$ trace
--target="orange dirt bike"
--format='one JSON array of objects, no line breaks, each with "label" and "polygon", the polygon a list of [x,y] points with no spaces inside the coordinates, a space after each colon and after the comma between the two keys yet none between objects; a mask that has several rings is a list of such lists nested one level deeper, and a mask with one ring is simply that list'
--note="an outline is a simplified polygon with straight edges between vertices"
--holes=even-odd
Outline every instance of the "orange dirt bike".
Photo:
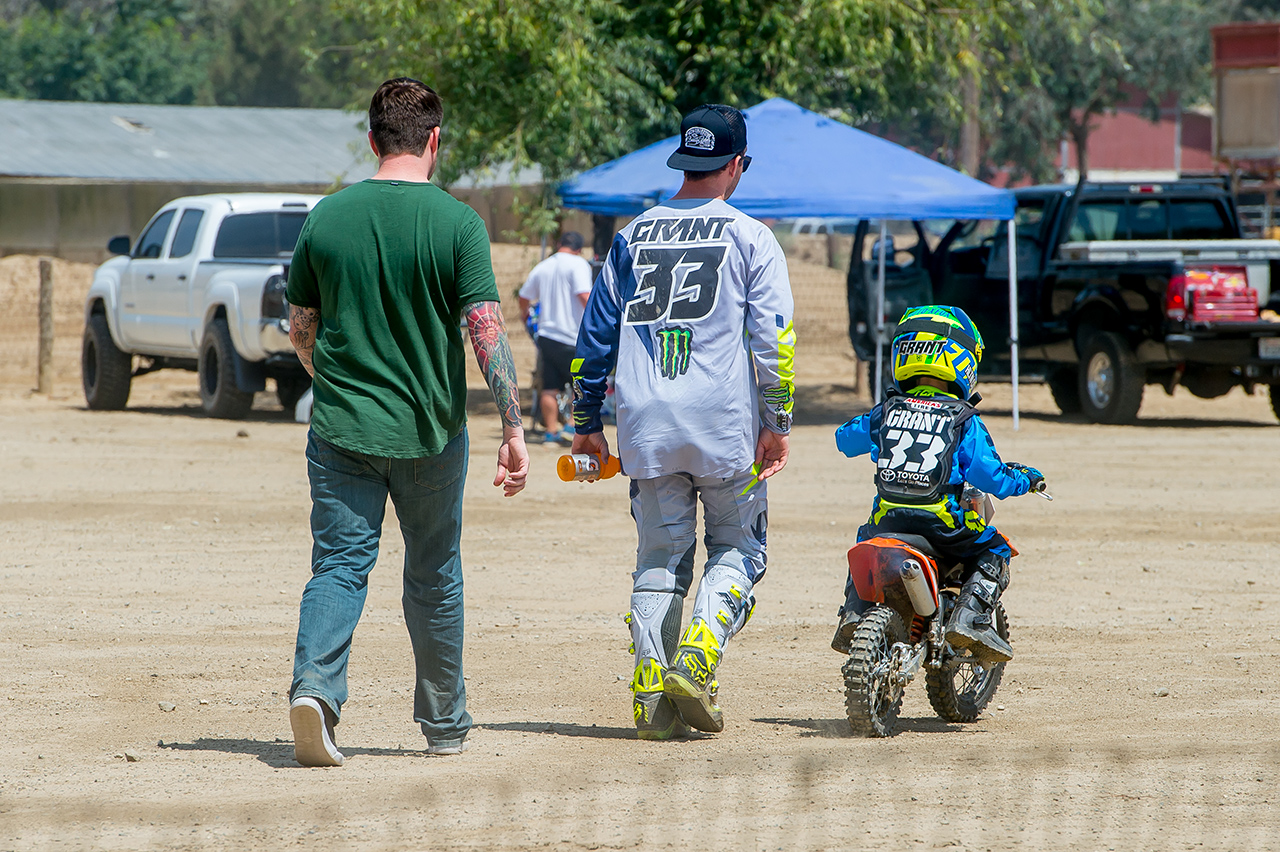
[{"label": "orange dirt bike", "polygon": [[[866,607],[856,627],[843,669],[847,716],[854,734],[882,738],[893,735],[905,688],[924,668],[926,693],[937,715],[950,722],[975,722],[997,691],[1006,663],[983,664],[966,651],[955,650],[944,640],[944,628],[962,586],[964,565],[946,563],[923,536],[893,533],[862,541],[848,551],[849,570],[858,596]],[[975,512],[989,522],[995,510],[990,496],[971,486],[966,488],[961,499],[967,510]],[[1008,640],[1008,624],[1003,604],[997,603],[991,618],[1001,638]],[[1040,496],[1053,499],[1042,490]]]}]

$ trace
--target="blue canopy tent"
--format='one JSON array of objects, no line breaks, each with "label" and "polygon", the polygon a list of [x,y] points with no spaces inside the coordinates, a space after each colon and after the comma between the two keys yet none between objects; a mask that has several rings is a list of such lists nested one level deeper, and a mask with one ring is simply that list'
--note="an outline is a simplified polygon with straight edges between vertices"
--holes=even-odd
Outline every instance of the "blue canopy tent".
[{"label": "blue canopy tent", "polygon": [[[773,98],[745,110],[752,167],[731,198],[732,205],[753,216],[775,218],[832,217],[880,220],[881,245],[886,235],[885,220],[960,219],[1008,220],[1011,355],[1014,429],[1018,428],[1018,334],[1017,330],[1015,200],[1011,191],[992,187],[901,146],[810,111],[782,98]],[[667,158],[680,142],[673,136],[590,170],[558,188],[564,205],[604,215],[634,216],[676,194],[683,175],[666,167]],[[885,252],[879,252],[877,341],[884,341],[883,319]],[[877,398],[881,391],[881,346],[877,346]]]}]

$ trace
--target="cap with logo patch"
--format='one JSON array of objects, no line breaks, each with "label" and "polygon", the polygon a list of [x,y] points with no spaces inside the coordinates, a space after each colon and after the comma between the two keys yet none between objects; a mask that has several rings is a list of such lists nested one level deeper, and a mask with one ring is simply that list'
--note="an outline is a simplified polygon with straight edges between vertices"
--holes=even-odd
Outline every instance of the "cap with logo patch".
[{"label": "cap with logo patch", "polygon": [[713,171],[722,167],[746,150],[747,142],[745,121],[741,112],[733,107],[719,104],[704,104],[685,115],[681,127],[681,144],[666,162],[669,168],[686,171]]}]

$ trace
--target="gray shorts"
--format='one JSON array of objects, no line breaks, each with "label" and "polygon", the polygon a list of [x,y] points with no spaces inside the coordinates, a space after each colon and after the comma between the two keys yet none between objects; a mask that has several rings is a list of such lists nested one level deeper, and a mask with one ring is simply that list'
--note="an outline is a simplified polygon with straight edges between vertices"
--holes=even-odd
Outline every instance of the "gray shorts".
[{"label": "gray shorts", "polygon": [[684,597],[691,586],[696,546],[696,506],[699,498],[703,504],[704,542],[707,552],[706,569],[726,563],[755,584],[763,577],[766,567],[767,483],[761,482],[746,490],[754,476],[745,472],[731,478],[699,477],[688,474],[674,474],[648,479],[633,479],[631,485],[631,509],[638,531],[637,567],[633,575],[635,592],[674,592]]}]

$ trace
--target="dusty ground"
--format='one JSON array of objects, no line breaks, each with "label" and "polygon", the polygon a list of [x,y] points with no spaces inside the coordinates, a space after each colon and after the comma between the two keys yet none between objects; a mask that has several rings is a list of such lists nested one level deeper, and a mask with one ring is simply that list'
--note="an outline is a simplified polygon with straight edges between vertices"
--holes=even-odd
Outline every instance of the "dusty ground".
[{"label": "dusty ground", "polygon": [[143,378],[127,413],[88,413],[71,391],[51,399],[0,391],[0,729],[0,849],[611,848],[1280,849],[1276,694],[1280,625],[1275,478],[1280,432],[1264,400],[1236,395],[1211,403],[1152,394],[1139,427],[1097,427],[1056,420],[1043,390],[1028,387],[1024,430],[1011,433],[1006,388],[990,388],[988,421],[1005,456],[1041,465],[1058,499],[1006,501],[997,518],[1022,550],[1007,599],[1017,653],[992,710],[974,725],[948,725],[933,717],[919,684],[909,690],[900,736],[876,742],[847,736],[839,688],[839,658],[827,648],[846,549],[871,494],[868,466],[836,457],[830,430],[859,404],[838,386],[804,388],[792,463],[772,487],[771,564],[754,621],[730,648],[720,676],[729,726],[722,735],[660,745],[632,740],[626,687],[628,560],[635,543],[622,481],[568,487],[553,478],[553,450],[535,446],[531,487],[507,502],[489,484],[497,420],[477,414],[466,508],[467,652],[473,749],[460,758],[426,759],[411,713],[409,648],[399,611],[399,533],[389,527],[351,662],[352,695],[338,733],[347,766],[309,771],[293,765],[286,702],[298,597],[308,574],[307,494],[302,456],[304,431],[262,402],[246,424],[207,420],[195,412],[185,376]]},{"label": "dusty ground", "polygon": [[1280,522],[1274,505],[1280,430],[1264,398],[1234,393],[1212,403],[1150,389],[1138,427],[1103,427],[1060,421],[1042,388],[1024,387],[1024,429],[1011,432],[1008,387],[988,386],[987,420],[1005,457],[1041,466],[1058,501],[1007,500],[996,519],[1022,550],[1007,597],[1018,654],[989,713],[974,725],[947,725],[933,716],[919,684],[910,687],[898,737],[874,742],[847,736],[837,657],[827,647],[843,582],[843,555],[871,497],[869,465],[837,457],[830,432],[864,405],[847,389],[849,365],[838,357],[804,359],[792,464],[772,485],[771,566],[754,620],[731,646],[720,677],[729,726],[722,735],[662,745],[632,740],[628,698],[627,576],[635,542],[622,481],[570,487],[553,478],[554,450],[535,446],[533,480],[524,495],[504,501],[489,484],[498,430],[491,406],[476,405],[466,508],[467,654],[473,749],[460,758],[428,759],[411,716],[411,659],[399,607],[400,535],[390,525],[351,662],[351,697],[337,735],[348,765],[308,771],[294,765],[286,707],[298,597],[309,572],[304,433],[262,394],[247,423],[203,419],[190,374],[142,377],[125,413],[84,412],[75,371],[78,333],[75,299],[63,297],[54,397],[32,396],[28,338],[15,341],[3,324],[31,328],[9,302],[0,331],[0,849],[592,849],[599,848],[824,849],[1280,849],[1280,757],[1277,662],[1280,657]]}]

